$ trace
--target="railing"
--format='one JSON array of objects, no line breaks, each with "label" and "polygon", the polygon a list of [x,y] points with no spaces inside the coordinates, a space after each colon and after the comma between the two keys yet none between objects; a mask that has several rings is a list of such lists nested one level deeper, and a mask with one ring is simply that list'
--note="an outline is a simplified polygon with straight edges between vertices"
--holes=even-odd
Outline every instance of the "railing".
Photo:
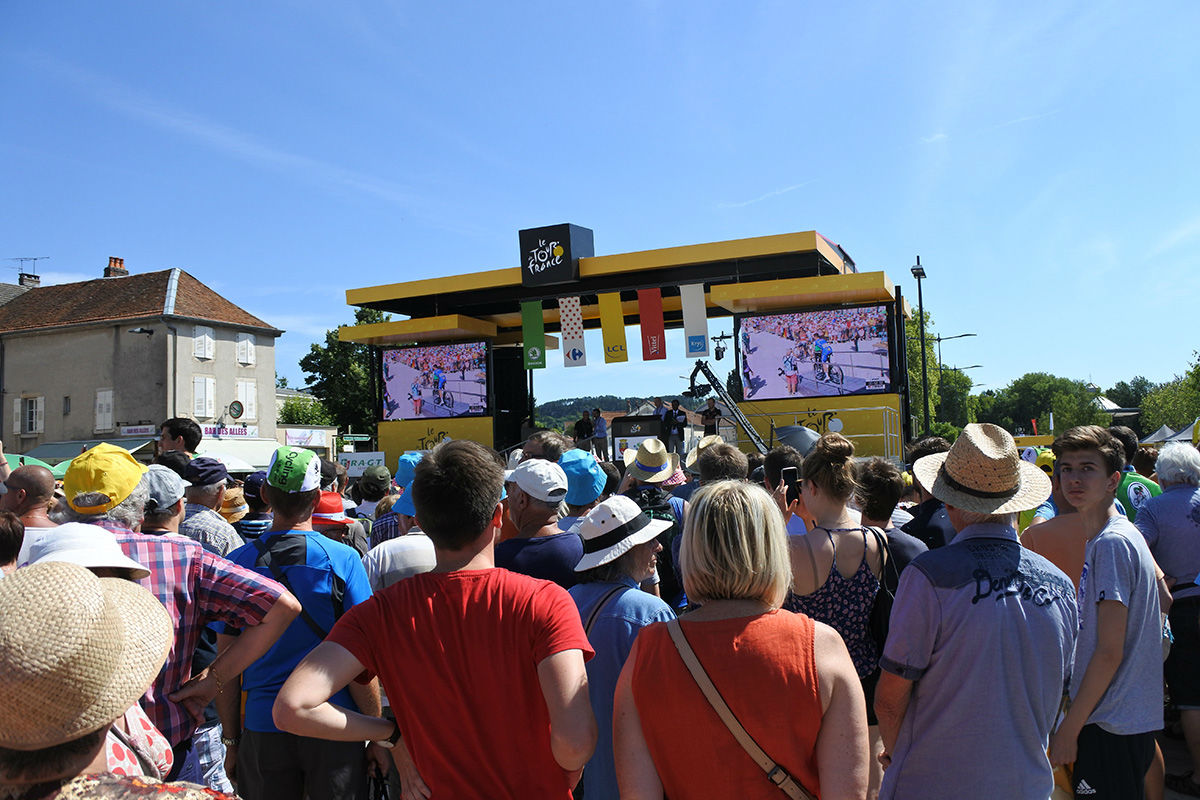
[{"label": "railing", "polygon": [[[741,411],[755,428],[766,437],[773,419],[776,428],[792,425],[805,425],[823,434],[832,430],[829,423],[850,414],[863,414],[874,415],[873,423],[865,429],[860,420],[856,420],[855,430],[845,425],[838,431],[852,441],[860,452],[876,453],[888,458],[903,459],[903,438],[900,414],[892,406],[864,406],[833,409],[816,414],[801,414],[784,412],[764,413],[750,413],[744,404]],[[743,449],[751,449],[755,445],[738,429],[737,445]]]}]

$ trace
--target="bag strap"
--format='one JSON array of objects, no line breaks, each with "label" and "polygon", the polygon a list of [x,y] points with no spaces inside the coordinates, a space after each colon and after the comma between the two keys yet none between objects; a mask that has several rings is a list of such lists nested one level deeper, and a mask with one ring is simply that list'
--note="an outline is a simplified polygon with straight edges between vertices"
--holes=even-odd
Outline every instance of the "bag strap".
[{"label": "bag strap", "polygon": [[[274,579],[282,585],[299,601],[299,597],[292,587],[284,572],[275,562],[268,547],[261,537],[253,542],[258,551],[260,559],[264,560]],[[318,638],[323,640],[327,637],[328,633],[311,615],[301,602],[300,616]]]},{"label": "bag strap", "polygon": [[594,608],[586,621],[584,626],[585,636],[590,638],[590,632],[600,613],[613,597],[630,587],[620,585],[613,588],[603,596]]},{"label": "bag strap", "polygon": [[743,727],[721,696],[695,655],[682,631],[679,619],[667,623],[667,630],[685,665],[707,700],[738,743],[763,771],[768,780],[793,800],[816,800],[813,796],[781,766],[774,761],[757,743]]},{"label": "bag strap", "polygon": [[895,577],[895,581],[898,585],[899,578],[899,574],[894,562],[886,536],[876,527],[870,527],[865,530],[870,530],[875,539],[881,554],[881,583],[886,587],[887,583],[886,579],[886,575],[889,568]]}]

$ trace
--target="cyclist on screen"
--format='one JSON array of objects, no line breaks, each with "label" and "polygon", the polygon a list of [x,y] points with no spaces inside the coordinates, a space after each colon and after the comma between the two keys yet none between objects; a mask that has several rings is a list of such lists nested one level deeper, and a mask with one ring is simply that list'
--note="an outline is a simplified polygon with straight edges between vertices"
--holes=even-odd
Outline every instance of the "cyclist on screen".
[{"label": "cyclist on screen", "polygon": [[822,332],[814,342],[814,361],[820,368],[820,373],[817,378],[819,380],[828,380],[830,362],[833,351],[832,345],[827,340],[826,333]]}]

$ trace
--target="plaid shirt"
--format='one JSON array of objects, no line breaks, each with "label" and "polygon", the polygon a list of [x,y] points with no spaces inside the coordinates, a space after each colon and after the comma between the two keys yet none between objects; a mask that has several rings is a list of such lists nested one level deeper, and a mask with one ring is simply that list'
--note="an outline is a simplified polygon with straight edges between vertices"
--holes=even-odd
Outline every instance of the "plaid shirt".
[{"label": "plaid shirt", "polygon": [[245,543],[233,527],[215,511],[205,506],[187,503],[185,507],[185,518],[180,524],[180,533],[198,542],[219,555],[224,556]]},{"label": "plaid shirt", "polygon": [[370,534],[368,551],[381,543],[400,536],[399,521],[396,512],[389,511],[374,521]]},{"label": "plaid shirt", "polygon": [[111,520],[101,519],[93,522],[113,533],[125,554],[150,570],[150,576],[140,582],[162,602],[175,625],[175,637],[165,665],[141,701],[143,708],[157,727],[174,746],[190,738],[197,724],[184,708],[168,700],[167,696],[191,677],[191,663],[201,629],[213,621],[224,621],[236,628],[243,629],[259,624],[284,591],[281,585],[214,554],[188,538],[171,534],[154,535],[134,533]]}]

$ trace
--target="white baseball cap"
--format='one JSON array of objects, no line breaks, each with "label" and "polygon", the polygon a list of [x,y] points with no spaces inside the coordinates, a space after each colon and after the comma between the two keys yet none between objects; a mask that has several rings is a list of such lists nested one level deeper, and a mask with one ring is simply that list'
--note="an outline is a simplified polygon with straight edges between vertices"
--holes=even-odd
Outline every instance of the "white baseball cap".
[{"label": "white baseball cap", "polygon": [[568,489],[568,480],[565,472],[558,464],[542,459],[530,459],[518,465],[515,469],[505,472],[505,483],[514,483],[525,493],[543,502],[554,503],[561,501],[565,496]]},{"label": "white baseball cap", "polygon": [[98,526],[84,523],[66,523],[49,531],[31,546],[29,556],[30,564],[49,562],[67,562],[90,568],[116,568],[129,570],[132,578],[138,580],[148,577],[151,572],[144,565],[126,556],[111,532]]}]

